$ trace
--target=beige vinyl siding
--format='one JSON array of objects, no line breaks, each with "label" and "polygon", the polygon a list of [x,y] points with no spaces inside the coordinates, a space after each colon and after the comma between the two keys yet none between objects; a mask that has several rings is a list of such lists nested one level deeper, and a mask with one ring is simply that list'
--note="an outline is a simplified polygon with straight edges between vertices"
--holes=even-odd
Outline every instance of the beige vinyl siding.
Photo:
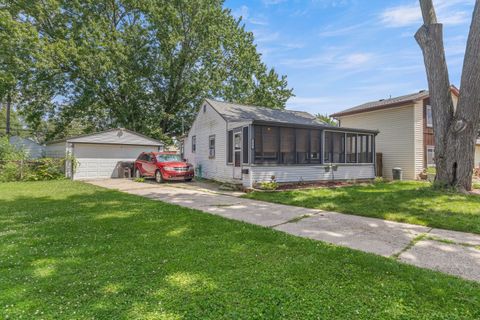
[{"label": "beige vinyl siding", "polygon": [[424,111],[423,100],[419,100],[421,101],[416,102],[413,107],[414,115],[414,150],[415,154],[413,159],[415,168],[414,169],[415,175],[414,179],[416,179],[418,174],[424,170],[425,153],[426,151],[424,147]]},{"label": "beige vinyl siding", "polygon": [[[423,157],[423,145],[421,151],[419,145],[423,143],[423,136],[420,138],[416,138],[416,133],[419,129],[419,108],[413,105],[410,105],[401,107],[385,109],[340,117],[339,118],[342,127],[359,128],[363,129],[376,130],[380,132],[376,138],[376,152],[383,154],[383,177],[392,179],[392,169],[396,167],[402,168],[404,173],[404,179],[410,179],[412,180],[417,178],[418,163],[417,159],[421,153]],[[423,127],[421,131],[423,135]]]},{"label": "beige vinyl siding", "polygon": [[480,145],[477,145],[475,151],[476,149],[475,154],[475,166],[476,168],[480,168]]}]

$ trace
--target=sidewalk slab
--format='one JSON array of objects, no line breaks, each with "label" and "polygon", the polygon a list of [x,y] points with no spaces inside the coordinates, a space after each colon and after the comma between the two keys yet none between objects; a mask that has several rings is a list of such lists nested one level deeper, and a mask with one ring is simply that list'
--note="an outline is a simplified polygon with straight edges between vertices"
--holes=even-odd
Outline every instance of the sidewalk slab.
[{"label": "sidewalk slab", "polygon": [[400,261],[424,268],[435,270],[454,275],[467,279],[480,282],[480,250],[470,247],[454,244],[444,243],[431,240],[421,240],[414,246],[399,256]]},{"label": "sidewalk slab", "polygon": [[469,233],[454,231],[437,229],[433,229],[429,232],[429,236],[437,238],[444,240],[451,241],[460,244],[467,244],[473,246],[480,246],[480,235]]},{"label": "sidewalk slab", "polygon": [[423,233],[426,233],[431,229],[426,227],[392,222],[383,220],[342,214],[331,212],[323,212],[315,216],[303,219],[295,223],[285,224],[274,228],[298,236],[322,241],[388,257],[396,254],[400,252],[409,245],[412,240]]}]

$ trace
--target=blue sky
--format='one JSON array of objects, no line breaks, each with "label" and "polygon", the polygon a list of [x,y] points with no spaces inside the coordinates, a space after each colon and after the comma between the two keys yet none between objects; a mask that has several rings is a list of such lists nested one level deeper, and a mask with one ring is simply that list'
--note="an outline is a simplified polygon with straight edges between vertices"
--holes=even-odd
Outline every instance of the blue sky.
[{"label": "blue sky", "polygon": [[[231,9],[234,16],[243,18],[247,30],[254,33],[257,45],[265,63],[280,73],[288,76],[289,85],[294,88],[295,97],[290,99],[287,104],[288,109],[307,111],[313,113],[331,113],[366,102],[415,92],[427,88],[426,76],[421,51],[414,39],[414,34],[422,23],[418,0],[258,0],[252,1],[226,0],[225,7]],[[475,0],[434,0],[440,22],[444,23],[445,33],[445,45],[452,83],[459,86],[464,51]]]}]

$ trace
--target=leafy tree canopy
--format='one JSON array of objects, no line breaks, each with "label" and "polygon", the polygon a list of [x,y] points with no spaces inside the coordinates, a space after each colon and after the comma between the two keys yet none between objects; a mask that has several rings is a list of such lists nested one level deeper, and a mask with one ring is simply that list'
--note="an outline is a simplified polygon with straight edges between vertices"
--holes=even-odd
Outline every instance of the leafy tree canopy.
[{"label": "leafy tree canopy", "polygon": [[[125,127],[158,138],[181,134],[183,127],[191,123],[197,107],[203,99],[208,97],[284,109],[286,101],[293,95],[285,78],[263,64],[254,42],[253,34],[245,30],[241,20],[234,19],[229,10],[224,9],[222,0],[191,1],[187,0],[113,0],[109,1],[77,0],[12,1],[0,0],[1,13],[0,40],[8,49],[0,54],[2,77],[18,78],[15,85],[6,85],[2,92],[9,92],[19,97],[14,102],[32,127],[48,131],[49,138],[61,137],[72,131],[90,132],[113,127]],[[14,62],[4,58],[13,52],[23,53]],[[17,33],[14,40],[7,35],[13,30]],[[17,43],[29,43],[19,49]],[[3,102],[5,95],[0,95]]]}]

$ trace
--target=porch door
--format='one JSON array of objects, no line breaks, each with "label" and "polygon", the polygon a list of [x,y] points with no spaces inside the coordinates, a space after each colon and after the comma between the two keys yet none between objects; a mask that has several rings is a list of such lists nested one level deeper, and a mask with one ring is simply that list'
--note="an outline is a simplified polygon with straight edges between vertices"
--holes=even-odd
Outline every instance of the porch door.
[{"label": "porch door", "polygon": [[242,133],[240,132],[236,132],[238,133],[234,133],[234,141],[233,145],[234,151],[233,149],[234,155],[234,163],[233,178],[236,179],[242,179],[242,169],[241,165],[242,161],[241,156],[242,158]]}]

